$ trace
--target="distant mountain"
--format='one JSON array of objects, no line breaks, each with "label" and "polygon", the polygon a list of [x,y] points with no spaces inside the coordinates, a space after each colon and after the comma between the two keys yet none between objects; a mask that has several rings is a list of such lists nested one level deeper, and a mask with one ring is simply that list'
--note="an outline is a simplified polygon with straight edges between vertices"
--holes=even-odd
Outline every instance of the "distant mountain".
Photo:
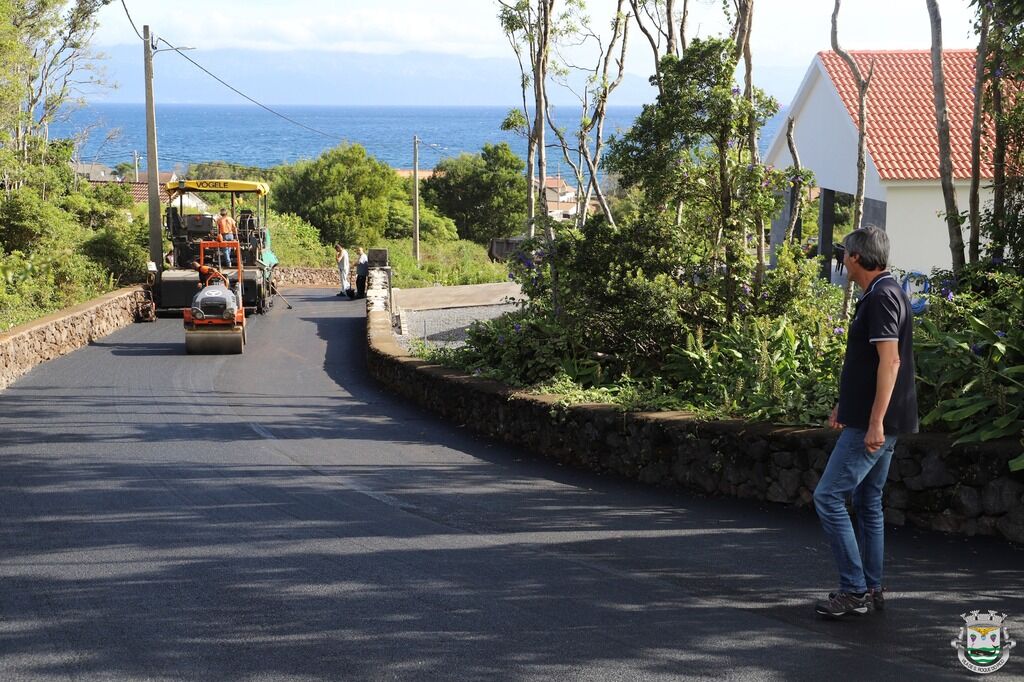
[{"label": "distant mountain", "polygon": [[[475,59],[435,53],[411,53],[400,55],[377,55],[315,51],[281,52],[197,49],[186,54],[234,87],[266,104],[385,105],[512,105],[520,101],[518,64],[512,59]],[[154,56],[155,95],[159,103],[241,103],[246,101],[173,52],[160,52]],[[141,47],[118,46],[104,50],[108,56],[104,63],[108,79],[119,84],[117,90],[90,97],[93,101],[121,102],[144,102],[143,58]],[[627,75],[612,97],[614,105],[635,105],[654,101],[656,91],[642,77]],[[552,91],[553,104],[573,104],[572,95],[564,91]]]}]

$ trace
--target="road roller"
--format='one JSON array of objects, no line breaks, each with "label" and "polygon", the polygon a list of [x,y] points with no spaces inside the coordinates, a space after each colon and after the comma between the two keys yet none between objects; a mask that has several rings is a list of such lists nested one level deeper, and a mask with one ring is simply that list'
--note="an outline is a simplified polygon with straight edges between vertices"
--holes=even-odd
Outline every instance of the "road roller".
[{"label": "road roller", "polygon": [[205,252],[209,249],[239,249],[239,241],[206,241],[200,245],[200,260],[192,262],[193,269],[198,272],[200,279],[199,289],[192,299],[191,306],[183,310],[186,353],[191,354],[239,354],[243,352],[246,340],[246,323],[245,308],[242,295],[242,266],[239,267],[239,277],[233,287],[226,276],[214,267],[204,264]]}]

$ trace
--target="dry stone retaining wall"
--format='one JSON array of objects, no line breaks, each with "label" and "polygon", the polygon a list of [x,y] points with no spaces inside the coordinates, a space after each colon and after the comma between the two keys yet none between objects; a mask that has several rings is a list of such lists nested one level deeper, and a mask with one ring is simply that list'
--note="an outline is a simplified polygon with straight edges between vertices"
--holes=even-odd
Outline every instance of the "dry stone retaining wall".
[{"label": "dry stone retaining wall", "polygon": [[17,379],[41,363],[67,354],[133,322],[135,318],[135,294],[140,288],[134,287],[119,290],[82,304],[16,327],[7,332],[0,333],[0,390],[7,387]]},{"label": "dry stone retaining wall", "polygon": [[[821,428],[794,428],[734,421],[704,422],[682,412],[624,413],[608,405],[559,406],[557,396],[520,394],[497,382],[476,378],[408,356],[395,340],[388,312],[368,309],[368,365],[370,373],[390,389],[455,422],[492,437],[529,448],[565,463],[599,471],[610,471],[651,484],[682,487],[712,495],[723,495],[813,507],[812,495],[838,434]],[[1007,464],[1021,449],[1014,440],[952,448],[952,439],[939,433],[901,437],[894,455],[884,499],[886,521],[894,525],[906,524],[964,535],[997,535],[1024,544],[1024,475],[1009,473]]]},{"label": "dry stone retaining wall", "polygon": [[276,268],[274,277],[279,287],[292,287],[339,288],[338,268],[288,267],[280,266]]}]

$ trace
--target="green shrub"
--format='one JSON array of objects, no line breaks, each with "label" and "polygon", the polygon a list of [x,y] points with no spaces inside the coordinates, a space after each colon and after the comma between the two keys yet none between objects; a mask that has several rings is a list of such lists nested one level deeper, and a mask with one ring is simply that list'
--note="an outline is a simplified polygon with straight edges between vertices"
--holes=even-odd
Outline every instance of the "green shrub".
[{"label": "green shrub", "polygon": [[490,263],[484,247],[466,240],[435,242],[422,241],[420,247],[421,260],[418,265],[412,255],[412,241],[408,239],[386,240],[380,244],[388,249],[393,273],[393,285],[402,288],[412,288],[439,285],[447,286],[508,281],[508,271],[504,263]]},{"label": "green shrub", "polygon": [[293,214],[281,214],[271,211],[268,217],[272,238],[272,244],[274,252],[282,266],[314,267],[334,267],[336,263],[333,248],[322,243],[319,231],[303,219]]}]

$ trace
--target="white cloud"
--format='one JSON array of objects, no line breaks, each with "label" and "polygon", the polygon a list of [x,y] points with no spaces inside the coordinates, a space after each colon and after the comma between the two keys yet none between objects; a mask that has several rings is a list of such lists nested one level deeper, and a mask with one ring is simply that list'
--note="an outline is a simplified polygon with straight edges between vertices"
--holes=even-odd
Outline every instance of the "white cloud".
[{"label": "white cloud", "polygon": [[[204,49],[250,49],[279,52],[302,50],[380,54],[428,52],[479,57],[511,58],[512,53],[496,19],[496,0],[379,0],[374,6],[353,0],[306,0],[301,2],[274,0],[178,0],[174,3],[127,0],[137,27],[148,22],[155,33],[177,44]],[[830,20],[833,3],[826,0],[760,0],[757,4],[752,38],[756,81],[784,100],[793,94],[801,74],[818,50],[829,49]],[[929,22],[925,4],[919,0],[848,0],[840,10],[840,44],[849,49],[929,48],[930,44]],[[973,47],[975,40],[971,34],[972,11],[967,0],[941,0],[945,47]],[[101,11],[98,46],[137,43],[120,2],[113,2]],[[720,0],[690,0],[689,34],[718,35],[727,30]],[[632,25],[627,71],[645,77],[653,70],[652,54],[644,36]],[[588,0],[593,27],[603,30],[610,23],[616,0]],[[762,74],[789,74],[770,82],[757,78],[759,68]],[[592,60],[575,53],[583,64]]]}]

